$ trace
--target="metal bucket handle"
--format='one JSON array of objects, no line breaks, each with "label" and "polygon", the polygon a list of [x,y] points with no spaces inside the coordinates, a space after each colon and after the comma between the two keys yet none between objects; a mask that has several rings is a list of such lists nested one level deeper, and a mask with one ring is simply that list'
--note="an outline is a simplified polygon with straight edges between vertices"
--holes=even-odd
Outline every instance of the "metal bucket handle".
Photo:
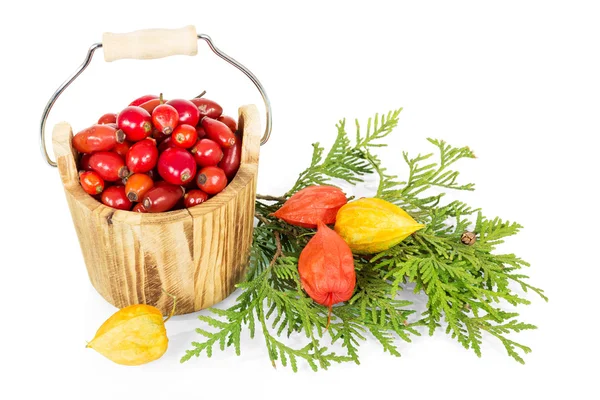
[{"label": "metal bucket handle", "polygon": [[141,59],[153,59],[165,57],[172,55],[197,55],[197,40],[204,40],[215,54],[244,73],[254,84],[259,91],[264,101],[266,112],[266,128],[259,144],[264,145],[270,138],[272,127],[272,114],[270,102],[264,88],[255,75],[240,63],[223,52],[216,47],[209,36],[205,34],[197,34],[194,26],[188,26],[180,29],[158,29],[142,30],[123,34],[105,33],[103,37],[103,42],[94,44],[90,47],[83,63],[56,91],[49,100],[43,112],[40,125],[40,137],[42,154],[50,166],[56,167],[57,163],[50,158],[46,145],[45,134],[45,127],[48,116],[55,102],[64,91],[89,65],[96,50],[104,47],[105,61],[113,61],[126,58]]}]

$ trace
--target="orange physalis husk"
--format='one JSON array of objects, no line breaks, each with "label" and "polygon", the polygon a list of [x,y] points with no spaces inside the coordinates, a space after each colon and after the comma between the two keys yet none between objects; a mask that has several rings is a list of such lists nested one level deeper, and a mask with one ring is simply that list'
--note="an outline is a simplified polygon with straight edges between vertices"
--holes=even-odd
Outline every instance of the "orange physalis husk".
[{"label": "orange physalis husk", "polygon": [[329,327],[333,304],[349,300],[352,296],[356,285],[356,277],[353,256],[350,248],[344,240],[334,231],[328,227],[323,222],[317,221],[318,231],[307,244],[301,253],[298,262],[298,269],[303,289],[317,303],[329,308],[327,327]]},{"label": "orange physalis husk", "polygon": [[326,224],[335,224],[337,211],[348,202],[342,190],[336,187],[330,186],[309,186],[299,191],[290,197],[279,210],[272,214],[290,224],[307,228],[315,228],[319,220]]},{"label": "orange physalis husk", "polygon": [[99,328],[93,340],[88,343],[86,347],[94,349],[112,361],[118,364],[132,366],[144,364],[158,359],[166,352],[168,345],[168,339],[166,334],[165,323],[173,314],[175,310],[175,297],[174,299],[173,309],[167,319],[163,321],[163,316],[161,311],[155,307],[142,304],[125,307],[114,314]]}]

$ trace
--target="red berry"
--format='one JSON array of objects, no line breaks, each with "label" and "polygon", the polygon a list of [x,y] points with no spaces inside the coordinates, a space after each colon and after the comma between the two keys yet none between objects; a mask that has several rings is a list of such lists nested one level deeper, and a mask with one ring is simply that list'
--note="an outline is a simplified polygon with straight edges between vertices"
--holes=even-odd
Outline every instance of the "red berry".
[{"label": "red berry", "polygon": [[227,178],[223,170],[217,167],[209,166],[210,167],[205,167],[200,170],[196,178],[196,182],[198,187],[205,192],[212,195],[216,194],[220,192],[226,187],[227,183]]},{"label": "red berry", "polygon": [[200,117],[206,116],[215,119],[221,116],[223,110],[221,106],[217,103],[211,100],[202,97],[198,98],[191,99],[191,102],[197,106],[199,110]]},{"label": "red berry", "polygon": [[91,155],[92,154],[82,154],[79,163],[79,169],[81,170],[90,171],[93,169],[92,168],[89,163],[89,162]]},{"label": "red berry", "polygon": [[236,137],[228,126],[222,122],[207,117],[203,117],[201,121],[202,126],[206,133],[206,137],[218,143],[221,147],[225,148],[232,147],[236,141]]},{"label": "red berry", "polygon": [[223,151],[219,145],[212,140],[208,139],[201,139],[192,147],[191,151],[197,164],[202,167],[211,166],[215,166],[222,160],[223,156]]},{"label": "red berry", "polygon": [[125,185],[125,191],[128,198],[133,202],[137,201],[143,197],[154,185],[154,181],[148,175],[141,173],[136,173],[129,176]]},{"label": "red berry", "polygon": [[143,213],[147,213],[147,212],[143,206],[143,204],[141,203],[137,203],[133,208],[131,211],[136,212]]},{"label": "red berry", "polygon": [[89,162],[91,168],[100,175],[100,177],[106,181],[117,181],[129,175],[129,172],[123,159],[118,154],[111,152],[98,152],[91,155]]},{"label": "red berry", "polygon": [[189,100],[181,99],[175,99],[167,102],[166,104],[173,106],[177,110],[179,117],[179,124],[187,124],[195,127],[200,119],[200,114],[198,109],[196,105]]},{"label": "red berry", "polygon": [[171,147],[179,147],[174,144],[174,142],[172,136],[170,136],[168,137],[162,141],[158,147],[159,153],[161,153],[165,151],[167,149]]},{"label": "red berry", "polygon": [[105,189],[101,197],[102,203],[110,207],[122,210],[130,210],[133,204],[127,197],[125,193],[125,187],[120,185],[118,186],[112,186]]},{"label": "red berry", "polygon": [[80,173],[79,177],[80,179],[80,183],[85,192],[91,195],[96,195],[100,193],[104,190],[104,181],[96,172],[90,171],[85,171]]},{"label": "red berry", "polygon": [[123,142],[124,136],[111,126],[96,124],[81,131],[74,136],[72,142],[74,148],[81,153],[90,153],[98,151],[106,151],[110,150],[118,143]]},{"label": "red berry", "polygon": [[155,108],[162,104],[161,100],[159,99],[151,99],[139,105],[139,107],[143,108],[144,110],[148,111],[148,113],[152,114]]},{"label": "red berry", "polygon": [[176,147],[169,147],[159,156],[157,167],[160,175],[165,181],[175,185],[184,185],[194,178],[196,171],[196,163],[191,153],[184,149]]},{"label": "red berry", "polygon": [[129,106],[138,106],[150,100],[159,98],[159,96],[153,95],[145,95],[136,99],[129,104]]},{"label": "red berry", "polygon": [[152,130],[151,115],[143,108],[136,106],[129,106],[120,112],[117,119],[117,122],[119,130],[125,133],[127,140],[134,141],[138,141],[147,137],[151,134]]},{"label": "red berry", "polygon": [[189,208],[202,203],[208,200],[209,196],[208,194],[201,190],[195,189],[197,190],[191,190],[187,192],[184,196],[184,203],[186,208]]},{"label": "red berry", "polygon": [[118,114],[112,113],[106,113],[99,118],[97,123],[100,124],[105,124],[116,123],[117,115]]},{"label": "red berry", "polygon": [[152,121],[156,129],[162,132],[166,135],[170,135],[177,126],[179,122],[179,115],[177,110],[172,106],[168,104],[161,104],[154,109],[152,113]]},{"label": "red berry", "polygon": [[166,139],[170,137],[170,135],[167,135],[155,128],[154,127],[151,136],[152,138],[156,140],[159,144]]},{"label": "red berry", "polygon": [[218,167],[222,169],[225,173],[229,181],[233,179],[237,172],[239,168],[241,159],[242,145],[240,138],[238,136],[236,143],[231,147],[223,150],[223,156],[222,160],[218,163]]},{"label": "red berry", "polygon": [[161,183],[163,184],[158,184],[147,192],[142,199],[141,203],[147,212],[162,212],[170,210],[175,207],[184,194],[184,189],[180,186],[167,183]]},{"label": "red berry", "polygon": [[159,152],[154,141],[150,139],[146,139],[133,144],[127,153],[126,159],[127,165],[131,173],[144,173],[153,169],[157,163]]},{"label": "red berry", "polygon": [[237,121],[233,118],[229,116],[225,115],[223,115],[219,117],[218,116],[217,120],[227,125],[234,134],[237,130]]},{"label": "red berry", "polygon": [[113,149],[111,150],[114,152],[118,154],[124,159],[126,158],[127,153],[131,146],[131,143],[127,141],[122,142],[124,143],[117,143]]},{"label": "red berry", "polygon": [[198,139],[202,139],[203,138],[206,136],[206,133],[204,129],[201,125],[199,125],[196,127],[197,137]]},{"label": "red berry", "polygon": [[172,137],[172,141],[175,146],[183,148],[188,148],[193,147],[197,140],[197,134],[196,129],[194,126],[183,124],[177,127],[173,132]]}]

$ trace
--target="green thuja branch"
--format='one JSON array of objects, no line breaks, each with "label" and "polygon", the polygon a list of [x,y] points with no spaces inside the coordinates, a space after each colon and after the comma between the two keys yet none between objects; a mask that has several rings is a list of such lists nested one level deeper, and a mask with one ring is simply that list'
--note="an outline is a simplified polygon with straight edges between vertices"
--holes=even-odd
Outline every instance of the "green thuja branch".
[{"label": "green thuja branch", "polygon": [[[292,188],[282,197],[264,196],[255,203],[257,220],[246,280],[237,286],[241,291],[234,305],[227,309],[211,309],[212,315],[198,317],[205,326],[196,330],[205,340],[193,344],[180,361],[186,361],[203,353],[210,357],[215,347],[221,350],[231,347],[240,355],[242,331],[246,329],[252,339],[261,336],[273,365],[289,366],[297,372],[300,360],[313,370],[326,369],[334,363],[347,362],[359,363],[360,344],[366,340],[377,340],[384,352],[399,357],[402,345],[423,330],[431,335],[441,328],[463,346],[481,357],[481,344],[490,338],[500,340],[509,356],[522,363],[522,355],[532,350],[514,340],[513,335],[536,327],[518,320],[519,315],[514,309],[530,303],[525,294],[532,291],[547,301],[542,290],[531,285],[522,270],[530,265],[513,254],[499,254],[496,247],[507,238],[516,235],[522,227],[516,223],[484,216],[480,210],[460,201],[444,201],[450,190],[474,190],[474,184],[460,182],[456,165],[461,160],[476,157],[468,147],[454,147],[440,140],[428,139],[437,151],[412,157],[404,151],[403,158],[409,169],[403,181],[388,171],[376,154],[376,148],[386,146],[383,140],[397,126],[400,109],[368,119],[365,132],[356,120],[356,136],[351,140],[346,130],[346,120],[338,121],[336,140],[327,152],[318,143],[314,144],[310,165],[301,173]],[[380,178],[376,196],[400,206],[426,227],[390,249],[370,256],[355,256],[357,283],[353,297],[346,303],[334,307],[330,326],[326,331],[327,309],[313,302],[302,290],[297,268],[298,256],[315,231],[290,225],[271,216],[287,197],[309,185],[332,184],[332,180],[341,180],[353,185],[360,184],[370,173]],[[420,314],[411,308],[411,291],[427,295],[426,310]],[[302,338],[304,343],[298,347],[289,346],[285,338],[293,335]],[[466,230],[475,235],[475,243],[464,244],[461,237]]]},{"label": "green thuja branch", "polygon": [[386,146],[380,141],[392,132],[397,125],[399,115],[402,109],[399,109],[380,116],[378,113],[374,118],[369,118],[365,134],[361,136],[359,123],[356,123],[357,128],[356,141],[353,145],[346,130],[346,120],[340,120],[336,126],[338,132],[336,139],[327,153],[324,157],[324,148],[318,143],[313,144],[313,152],[310,166],[301,173],[296,183],[286,194],[286,197],[307,186],[326,184],[333,178],[340,179],[352,184],[363,182],[362,176],[376,171],[365,155],[370,148]]}]

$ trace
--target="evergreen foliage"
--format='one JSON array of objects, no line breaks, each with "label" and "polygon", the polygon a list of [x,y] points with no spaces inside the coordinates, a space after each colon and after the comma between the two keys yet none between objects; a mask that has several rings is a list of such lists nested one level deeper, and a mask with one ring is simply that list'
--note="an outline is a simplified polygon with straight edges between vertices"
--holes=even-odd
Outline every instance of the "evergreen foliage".
[{"label": "evergreen foliage", "polygon": [[[333,363],[352,362],[359,364],[359,344],[370,337],[380,344],[384,352],[400,357],[399,346],[414,336],[442,329],[463,346],[481,357],[481,345],[485,337],[494,337],[501,341],[509,356],[523,364],[522,354],[532,350],[510,338],[511,334],[537,327],[518,320],[518,313],[506,309],[529,304],[523,293],[532,291],[547,300],[542,290],[530,285],[521,270],[530,265],[513,254],[496,254],[496,248],[507,237],[515,235],[522,227],[516,223],[484,216],[481,211],[460,201],[442,202],[446,192],[454,190],[473,190],[475,185],[458,183],[459,172],[453,168],[458,160],[475,157],[468,147],[454,147],[440,140],[428,139],[437,150],[437,161],[433,153],[411,157],[405,151],[402,155],[409,168],[406,181],[389,174],[374,151],[386,145],[383,140],[397,125],[401,108],[369,119],[364,134],[357,120],[354,144],[346,131],[346,120],[337,123],[337,137],[329,152],[315,142],[310,166],[300,174],[295,184],[283,197],[259,196],[256,205],[256,225],[246,280],[237,286],[243,291],[229,309],[211,309],[212,315],[198,316],[207,328],[197,328],[204,341],[195,342],[182,358],[181,363],[204,353],[210,358],[216,345],[221,351],[232,346],[239,356],[242,329],[246,329],[252,338],[262,336],[272,363],[290,367],[297,372],[299,359],[315,370],[326,369]],[[360,184],[367,174],[378,174],[379,182],[376,196],[399,205],[427,227],[388,250],[372,256],[355,256],[357,283],[354,295],[348,302],[334,307],[330,327],[325,331],[328,309],[311,301],[301,288],[297,267],[298,256],[315,231],[290,225],[271,216],[290,195],[307,186],[326,184],[341,180],[353,185]],[[415,293],[425,292],[428,299],[425,312],[417,313],[411,306],[411,293],[406,288]],[[462,233],[469,230],[476,234],[477,241],[471,246],[461,243]],[[285,343],[291,335],[303,336],[305,344],[297,349]],[[330,346],[337,346],[339,354]]]}]

